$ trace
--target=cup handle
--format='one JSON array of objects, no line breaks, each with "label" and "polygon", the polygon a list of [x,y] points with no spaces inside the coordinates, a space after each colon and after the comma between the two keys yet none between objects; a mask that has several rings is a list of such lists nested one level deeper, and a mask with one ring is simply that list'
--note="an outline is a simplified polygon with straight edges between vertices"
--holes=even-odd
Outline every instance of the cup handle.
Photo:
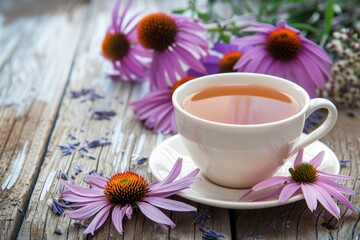
[{"label": "cup handle", "polygon": [[326,99],[322,98],[316,98],[310,100],[310,104],[305,116],[306,119],[315,111],[319,109],[326,109],[328,110],[328,114],[326,120],[317,128],[307,135],[302,137],[301,138],[294,148],[291,155],[298,152],[301,148],[303,148],[325,136],[328,132],[329,133],[336,123],[338,115],[337,109],[336,108],[334,104],[330,101]]}]

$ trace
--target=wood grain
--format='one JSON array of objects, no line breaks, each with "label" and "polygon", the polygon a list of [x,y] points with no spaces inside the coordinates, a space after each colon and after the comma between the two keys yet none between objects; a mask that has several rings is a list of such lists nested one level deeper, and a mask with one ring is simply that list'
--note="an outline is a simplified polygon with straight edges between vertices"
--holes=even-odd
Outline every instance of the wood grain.
[{"label": "wood grain", "polygon": [[[135,164],[137,157],[148,157],[157,144],[168,137],[148,131],[135,117],[129,103],[142,97],[148,90],[148,83],[136,85],[124,82],[114,82],[105,75],[110,66],[100,55],[100,46],[110,19],[111,10],[115,1],[53,0],[2,0],[0,4],[0,239],[187,239],[202,239],[199,225],[193,225],[194,213],[163,211],[177,224],[177,228],[164,230],[140,213],[134,213],[132,219],[124,221],[124,234],[120,236],[109,220],[92,236],[83,235],[84,229],[73,225],[74,220],[54,214],[50,208],[52,196],[59,197],[60,182],[58,178],[60,169],[70,176],[78,165],[84,170],[69,180],[83,186],[88,186],[83,179],[92,169],[108,177],[117,172],[130,170],[141,174],[149,182],[155,181],[146,162],[140,166]],[[308,209],[304,200],[282,206],[257,210],[232,210],[217,208],[196,203],[174,195],[174,199],[193,205],[200,211],[207,210],[214,214],[204,222],[205,229],[212,229],[225,235],[225,239],[358,239],[360,232],[359,216],[350,212],[341,206],[341,220],[335,219],[320,206],[313,214]],[[355,111],[355,118],[347,117],[347,110],[340,110],[338,123],[331,133],[321,140],[335,152],[339,159],[352,159],[350,163],[341,169],[342,174],[358,177],[356,181],[339,181],[359,193],[360,137],[360,110]],[[96,159],[81,157],[78,151],[64,157],[57,145],[79,142],[82,146],[89,140],[97,139],[102,137],[111,141],[112,145],[89,149]],[[148,0],[136,0],[131,10],[166,11],[186,5],[188,1]],[[92,101],[86,96],[75,99],[71,97],[71,91],[90,87],[105,98]],[[115,110],[117,115],[109,120],[97,120],[91,117],[95,109]],[[359,209],[360,196],[350,196],[350,201]],[[91,220],[81,221],[88,224]],[[71,139],[69,134],[77,138]]]},{"label": "wood grain", "polygon": [[0,127],[1,131],[0,144],[0,203],[0,239],[15,239],[22,222],[32,190],[38,175],[49,138],[67,81],[77,44],[85,10],[79,2],[73,1],[64,1],[60,4],[53,1],[45,2],[17,2],[3,2],[1,7],[0,62]]},{"label": "wood grain", "polygon": [[[94,1],[89,8],[89,14],[86,18],[87,25],[81,35],[81,40],[70,75],[70,79],[49,144],[46,157],[34,189],[25,218],[19,233],[18,238],[42,238],[77,239],[86,238],[81,233],[85,230],[73,225],[74,221],[62,216],[55,215],[46,203],[51,201],[52,196],[59,197],[59,181],[56,177],[58,171],[62,170],[70,175],[77,165],[83,169],[83,173],[73,179],[76,184],[86,186],[82,178],[92,169],[102,173],[106,176],[110,176],[117,172],[129,170],[135,171],[145,177],[148,182],[154,181],[146,163],[140,166],[134,165],[132,158],[139,156],[148,156],[157,144],[169,136],[155,134],[148,130],[143,128],[142,123],[136,119],[129,103],[142,97],[148,90],[148,83],[136,85],[125,82],[115,82],[108,78],[104,72],[108,64],[102,57],[100,53],[100,45],[110,20],[110,14],[114,1]],[[177,223],[177,227],[166,231],[140,213],[134,213],[131,220],[124,220],[124,235],[118,234],[109,219],[101,229],[96,231],[95,239],[188,239],[201,238],[201,231],[192,224],[195,213],[173,213],[169,211],[164,212]],[[112,141],[112,145],[91,149],[91,153],[96,156],[96,160],[81,158],[77,152],[64,157],[58,148],[57,144],[65,144],[71,141],[68,136],[69,132],[77,138],[73,142],[84,144],[86,140],[91,140],[105,136]],[[222,231],[229,237],[231,236],[230,221],[226,209],[215,209],[220,219],[211,221],[210,227]],[[94,88],[96,92],[106,97],[93,102],[86,97],[76,99],[72,99],[70,91],[83,88]],[[94,109],[101,109],[114,110],[117,114],[113,119],[100,121],[90,118]],[[62,235],[54,235],[55,230],[61,231]],[[144,8],[138,3],[133,6],[135,10],[137,6]],[[187,201],[197,208],[198,204]],[[149,7],[157,8],[152,2]],[[89,219],[83,223],[90,223]]]}]

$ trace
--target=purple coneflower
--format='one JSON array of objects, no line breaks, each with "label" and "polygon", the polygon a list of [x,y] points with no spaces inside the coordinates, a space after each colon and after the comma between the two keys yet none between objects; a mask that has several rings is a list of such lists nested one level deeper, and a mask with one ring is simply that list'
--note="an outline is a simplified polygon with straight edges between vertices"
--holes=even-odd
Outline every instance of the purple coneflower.
[{"label": "purple coneflower", "polygon": [[[240,49],[237,45],[235,45],[224,43],[215,43],[212,50],[220,54],[213,54],[205,57],[204,59],[200,60],[204,66],[206,70],[206,75],[216,74],[217,73],[236,72],[235,65],[240,59],[246,51],[247,51],[252,47],[248,47]],[[192,75],[198,77],[202,76],[205,74],[197,72],[193,69],[188,70],[188,75]]]},{"label": "purple coneflower", "polygon": [[286,21],[279,21],[276,26],[264,23],[255,23],[251,26],[241,31],[244,32],[258,32],[255,35],[234,39],[231,43],[240,47],[253,46],[237,63],[234,67],[241,72],[254,72],[267,74],[282,77],[300,85],[309,93],[310,97],[316,97],[316,90],[324,87],[326,79],[332,75],[330,69],[332,62],[325,50],[311,41],[300,35],[298,30],[287,25]]},{"label": "purple coneflower", "polygon": [[208,42],[201,36],[206,32],[205,28],[198,24],[196,19],[178,15],[169,15],[162,13],[154,13],[146,16],[139,22],[137,32],[139,41],[144,48],[153,50],[153,59],[151,65],[151,72],[150,76],[151,82],[151,90],[158,89],[163,89],[175,83],[180,78],[186,75],[183,67],[189,67],[190,66],[198,72],[205,73],[205,68],[198,60],[204,57],[208,54]]},{"label": "purple coneflower", "polygon": [[[339,201],[356,214],[354,206],[341,194],[354,195],[355,192],[333,181],[333,179],[355,180],[353,177],[335,174],[329,174],[318,169],[324,157],[324,151],[322,151],[318,154],[309,162],[303,162],[303,149],[301,149],[295,158],[294,167],[289,169],[290,175],[289,177],[281,176],[276,176],[263,181],[253,186],[249,193],[262,190],[266,188],[276,186],[274,190],[265,197],[266,198],[279,194],[278,202],[286,202],[291,196],[300,191],[302,192],[306,201],[307,205],[311,211],[316,210],[318,201],[334,216],[339,219],[340,215],[340,210],[334,200],[335,199]],[[264,196],[260,196],[257,200],[265,198]]]},{"label": "purple coneflower", "polygon": [[142,99],[131,103],[134,108],[134,112],[139,120],[143,120],[145,127],[154,131],[155,132],[161,132],[167,134],[171,133],[176,134],[177,130],[175,122],[174,109],[172,102],[172,95],[176,88],[182,84],[195,78],[194,76],[186,76],[178,81],[170,88],[166,86],[162,88],[151,91]]},{"label": "purple coneflower", "polygon": [[134,20],[138,17],[138,13],[132,16],[125,16],[129,13],[129,9],[131,4],[131,0],[128,1],[120,14],[119,11],[122,1],[118,0],[115,5],[112,14],[112,22],[106,33],[106,35],[102,43],[102,53],[104,57],[111,61],[116,74],[111,74],[112,79],[128,80],[134,82],[141,82],[145,80],[147,75],[148,62],[146,62],[146,58],[150,57],[151,53],[143,48],[138,42],[136,34],[136,29],[137,25]]},{"label": "purple coneflower", "polygon": [[161,225],[168,225],[175,228],[173,221],[160,211],[157,207],[173,211],[196,211],[196,208],[181,202],[165,198],[187,188],[193,183],[199,179],[195,177],[199,170],[195,169],[183,178],[177,180],[182,168],[182,159],[179,158],[167,177],[161,181],[155,182],[148,184],[143,177],[133,172],[127,172],[115,174],[109,179],[98,176],[87,176],[87,181],[91,186],[91,188],[85,188],[63,181],[62,182],[68,189],[62,193],[62,199],[73,204],[66,205],[78,209],[65,212],[69,218],[79,220],[86,219],[95,216],[83,234],[90,234],[94,235],[94,231],[101,227],[111,213],[112,223],[120,234],[124,233],[122,222],[125,215],[130,219],[134,209],[139,209],[145,216]]}]

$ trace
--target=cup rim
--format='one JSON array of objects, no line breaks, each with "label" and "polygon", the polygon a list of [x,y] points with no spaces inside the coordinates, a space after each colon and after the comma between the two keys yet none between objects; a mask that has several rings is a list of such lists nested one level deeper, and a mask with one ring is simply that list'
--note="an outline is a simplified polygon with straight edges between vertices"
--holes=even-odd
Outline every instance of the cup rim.
[{"label": "cup rim", "polygon": [[[241,129],[264,128],[276,126],[284,124],[296,119],[300,117],[305,114],[309,106],[310,98],[307,92],[300,86],[290,81],[283,78],[271,75],[257,73],[237,72],[232,73],[221,73],[203,76],[184,83],[177,88],[174,92],[172,96],[172,102],[174,107],[180,112],[186,116],[202,123],[216,127],[235,128]],[[226,76],[247,76],[267,78],[271,78],[277,81],[281,81],[290,86],[297,91],[302,93],[305,100],[305,103],[297,113],[287,118],[272,122],[267,123],[255,124],[237,124],[223,123],[207,120],[193,115],[184,110],[180,103],[178,101],[178,95],[187,88],[201,81],[205,81],[210,78],[212,79],[214,78],[223,77]],[[296,101],[298,99],[295,97]]]}]

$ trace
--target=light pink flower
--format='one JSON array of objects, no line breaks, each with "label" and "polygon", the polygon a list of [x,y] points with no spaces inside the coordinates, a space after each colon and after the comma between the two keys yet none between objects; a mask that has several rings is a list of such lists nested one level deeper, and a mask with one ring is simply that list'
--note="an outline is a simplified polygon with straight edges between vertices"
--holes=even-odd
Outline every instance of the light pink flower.
[{"label": "light pink flower", "polygon": [[77,210],[66,211],[66,214],[69,218],[79,220],[87,219],[93,216],[95,216],[83,234],[90,234],[94,235],[94,231],[101,227],[111,214],[112,223],[120,234],[124,233],[122,223],[125,216],[130,220],[134,209],[139,209],[145,216],[161,225],[168,225],[175,228],[175,223],[157,208],[158,207],[173,211],[196,211],[196,208],[181,202],[165,198],[187,188],[199,178],[194,178],[199,171],[197,168],[181,179],[177,179],[182,169],[182,159],[179,157],[168,176],[163,180],[149,184],[138,174],[131,172],[120,173],[116,174],[109,179],[98,176],[87,176],[87,180],[92,188],[85,188],[63,181],[62,182],[68,189],[62,193],[62,200],[72,203],[67,205]]},{"label": "light pink flower", "polygon": [[207,72],[199,60],[208,54],[208,42],[203,38],[207,30],[196,21],[200,20],[180,15],[160,13],[153,13],[144,17],[138,24],[138,37],[139,41],[145,48],[153,50],[153,59],[151,65],[151,71],[150,75],[151,85],[151,90],[158,89],[163,89],[174,84],[180,78],[186,76],[186,70],[190,67],[196,71],[202,73]]},{"label": "light pink flower", "polygon": [[230,42],[240,47],[253,46],[235,65],[235,69],[241,72],[251,72],[262,73],[282,77],[300,85],[309,93],[310,97],[316,97],[316,89],[322,89],[325,85],[326,79],[332,75],[330,69],[332,62],[325,50],[311,41],[300,35],[298,30],[287,25],[286,21],[279,21],[276,26],[264,23],[255,23],[251,26],[246,28],[241,32],[255,32],[258,34],[234,39]]},{"label": "light pink flower", "polygon": [[261,196],[252,200],[258,200],[271,197],[275,195],[279,194],[278,201],[281,202],[285,202],[292,196],[297,193],[302,192],[306,201],[307,205],[312,212],[317,209],[317,200],[322,204],[324,208],[337,218],[340,218],[340,210],[334,199],[339,201],[356,214],[355,208],[348,199],[343,196],[343,194],[349,195],[353,195],[356,193],[332,180],[337,179],[354,180],[353,177],[335,174],[329,174],[318,169],[324,157],[324,151],[322,151],[318,154],[309,162],[303,162],[303,149],[301,149],[295,158],[294,167],[289,169],[290,175],[289,177],[281,176],[276,176],[263,181],[252,187],[250,191],[246,195],[253,192],[276,186],[274,190],[265,196]]},{"label": "light pink flower", "polygon": [[137,25],[136,20],[140,14],[136,14],[132,16],[128,16],[132,0],[128,0],[125,6],[121,12],[119,12],[122,0],[118,0],[115,5],[112,14],[112,22],[106,33],[106,35],[102,43],[102,55],[111,62],[116,73],[109,75],[115,80],[128,80],[134,82],[141,82],[145,80],[148,75],[149,62],[149,58],[152,53],[144,49],[138,42],[136,32]]}]

